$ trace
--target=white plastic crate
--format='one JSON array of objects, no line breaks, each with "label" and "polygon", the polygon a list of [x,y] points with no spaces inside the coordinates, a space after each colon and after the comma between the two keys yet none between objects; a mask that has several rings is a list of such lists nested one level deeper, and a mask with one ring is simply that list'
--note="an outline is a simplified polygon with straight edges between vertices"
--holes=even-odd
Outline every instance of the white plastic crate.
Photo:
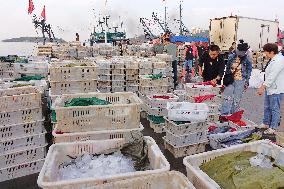
[{"label": "white plastic crate", "polygon": [[111,68],[114,70],[123,69],[125,69],[125,65],[124,62],[119,62],[121,63],[115,63],[111,64]]},{"label": "white plastic crate", "polygon": [[128,69],[139,69],[139,63],[136,61],[125,61],[125,68]]},{"label": "white plastic crate", "polygon": [[153,63],[149,61],[140,61],[139,64],[140,71],[142,69],[152,69],[153,67]]},{"label": "white plastic crate", "polygon": [[1,62],[0,67],[0,72],[14,72],[15,70],[15,65],[13,63],[9,63]]},{"label": "white plastic crate", "polygon": [[[62,101],[55,105],[55,109],[57,118],[57,123],[62,126],[61,131],[64,132],[77,132],[92,131],[120,129],[133,129],[139,127],[140,119],[140,107],[142,103],[140,99],[136,94],[129,92],[125,92],[121,93],[91,93],[87,94],[65,95],[62,96]],[[90,98],[92,97],[96,97],[102,100],[106,100],[112,104],[106,105],[80,106],[68,107],[64,107],[65,103],[75,98]]]},{"label": "white plastic crate", "polygon": [[97,186],[89,187],[85,189],[140,189],[195,189],[195,188],[182,173],[174,171],[170,171],[170,172],[161,173],[159,174],[155,174],[144,176],[134,178],[130,178],[125,180],[113,182]]},{"label": "white plastic crate", "polygon": [[153,73],[153,72],[152,68],[148,69],[140,68],[139,71],[139,75],[149,75]]},{"label": "white plastic crate", "polygon": [[35,121],[42,120],[43,118],[42,113],[42,109],[41,108],[37,108],[33,109],[21,110],[19,111],[0,113],[0,126],[8,126],[25,123],[29,123]]},{"label": "white plastic crate", "polygon": [[162,173],[170,170],[170,166],[168,162],[160,150],[158,146],[154,140],[150,137],[144,137],[148,146],[148,155],[151,166],[153,170],[141,171],[133,172],[131,173],[119,174],[112,176],[106,176],[98,178],[89,178],[81,179],[81,178],[70,180],[62,181],[58,181],[58,168],[60,164],[68,160],[67,155],[73,156],[79,156],[87,152],[93,154],[99,154],[103,151],[109,149],[120,149],[125,142],[125,139],[117,139],[98,141],[91,141],[68,143],[60,143],[52,145],[49,150],[43,167],[39,175],[38,180],[38,184],[41,188],[46,189],[53,189],[66,188],[79,189],[83,187],[92,187],[98,184],[106,183],[129,178],[135,178],[146,175],[153,174]]},{"label": "white plastic crate", "polygon": [[165,69],[167,67],[167,63],[165,62],[153,62],[153,69]]},{"label": "white plastic crate", "polygon": [[139,75],[139,69],[125,69],[125,75]]},{"label": "white plastic crate", "polygon": [[98,88],[104,88],[112,86],[111,85],[111,81],[99,81],[98,84]]},{"label": "white plastic crate", "polygon": [[209,111],[208,113],[211,114],[216,114],[220,112],[219,110],[220,106],[221,105],[214,104],[210,104],[208,105]]},{"label": "white plastic crate", "polygon": [[11,151],[17,150],[28,147],[33,146],[44,146],[46,142],[45,140],[45,136],[46,132],[44,133],[27,136],[17,138],[13,138],[5,141],[0,141],[0,153],[3,154],[11,153]]},{"label": "white plastic crate", "polygon": [[165,127],[164,129],[165,124],[163,123],[158,124],[154,123],[150,120],[148,118],[150,128],[152,128],[155,133],[164,133],[165,131]]},{"label": "white plastic crate", "polygon": [[136,81],[137,80],[138,82],[139,78],[139,75],[125,75],[125,80],[128,81]]},{"label": "white plastic crate", "polygon": [[139,86],[139,89],[140,93],[145,94],[143,95],[159,94],[164,93],[168,93],[168,90],[169,86],[167,85],[163,85],[165,86]]},{"label": "white plastic crate", "polygon": [[1,72],[0,70],[0,79],[6,79],[10,80],[20,78],[21,76],[21,74],[13,72]]},{"label": "white plastic crate", "polygon": [[[223,96],[221,95],[217,95],[213,97],[212,98],[205,101],[202,103],[205,103],[209,105],[212,104],[216,104],[218,105],[223,103]],[[186,96],[186,101],[190,102],[195,103],[195,97],[190,96]],[[205,95],[200,95],[203,96]]]},{"label": "white plastic crate", "polygon": [[110,75],[111,73],[111,69],[107,68],[106,69],[100,68],[98,70],[98,74],[101,75]]},{"label": "white plastic crate", "polygon": [[45,132],[44,124],[44,120],[40,120],[42,121],[38,121],[27,123],[17,125],[13,125],[4,127],[0,127],[0,141],[7,140],[11,138],[23,137],[26,136],[30,135],[39,134]]},{"label": "white plastic crate", "polygon": [[129,80],[127,81],[126,82],[126,86],[134,86],[138,85],[139,87],[139,80]]},{"label": "white plastic crate", "polygon": [[197,103],[179,102],[170,102],[167,104],[168,116],[169,120],[178,121],[187,121],[200,122],[204,122],[207,118],[209,110],[208,106],[206,104],[202,103]]},{"label": "white plastic crate", "polygon": [[153,74],[158,74],[162,73],[162,75],[167,75],[167,73],[168,73],[166,68],[158,68],[160,69],[156,68],[154,69],[153,70]]},{"label": "white plastic crate", "polygon": [[139,91],[139,86],[137,85],[133,85],[135,86],[126,86],[126,92],[135,92]]},{"label": "white plastic crate", "polygon": [[112,86],[112,92],[115,93],[120,92],[124,92],[125,91],[125,87],[123,86],[118,87]]},{"label": "white plastic crate", "polygon": [[40,160],[45,158],[46,153],[46,149],[47,145],[43,145],[45,146],[34,147],[30,147],[18,150],[18,151],[10,153],[4,155],[0,155],[0,169],[1,169],[13,166],[24,163],[29,162]]},{"label": "white plastic crate", "polygon": [[112,69],[111,71],[112,75],[124,75],[125,69],[124,68],[122,69]]},{"label": "white plastic crate", "polygon": [[52,95],[72,94],[81,93],[85,93],[96,92],[97,88],[97,80],[91,80],[89,81],[73,81],[55,82],[50,82],[51,89],[52,91]]},{"label": "white plastic crate", "polygon": [[24,86],[20,87],[10,88],[11,87],[14,85],[16,85],[16,83],[4,83],[4,85],[0,85],[0,97],[6,96],[21,95],[26,94],[37,93],[39,92],[37,88],[38,87],[32,86]]},{"label": "white plastic crate", "polygon": [[[78,80],[82,81],[89,80],[97,80],[98,78],[97,66],[95,63],[89,62],[79,62],[81,63],[75,62],[70,62],[70,64],[74,64],[76,66],[70,67],[65,67],[68,66],[68,63],[55,63],[51,65],[49,69],[50,73],[50,81],[55,82],[71,81]],[[87,66],[82,66],[83,64]]]},{"label": "white plastic crate", "polygon": [[111,80],[111,76],[113,75],[107,74],[101,74],[103,75],[99,75],[99,81],[110,81]]},{"label": "white plastic crate", "polygon": [[165,129],[166,133],[165,139],[171,144],[176,147],[182,147],[186,145],[190,145],[200,143],[208,142],[208,138],[207,137],[208,131],[203,131],[194,133],[179,135],[174,134],[167,130],[166,131]]},{"label": "white plastic crate", "polygon": [[112,80],[112,87],[121,87],[125,86],[125,82],[123,79],[122,81],[118,80]]},{"label": "white plastic crate", "polygon": [[30,93],[32,94],[27,94],[8,96],[1,96],[0,99],[0,112],[9,112],[21,110],[28,109],[40,108],[41,106],[42,101],[41,100],[41,93]]},{"label": "white plastic crate", "polygon": [[[167,107],[167,103],[170,102],[176,102],[178,101],[178,97],[170,93],[165,94],[165,93],[161,94],[155,94],[147,95],[146,98],[146,102],[150,107],[155,108],[153,107],[165,108]],[[165,99],[161,97],[165,96],[170,97],[169,99]],[[154,98],[155,97],[157,98]],[[160,97],[162,98],[159,98]]]},{"label": "white plastic crate", "polygon": [[168,62],[171,62],[172,60],[172,56],[167,54],[156,54],[156,57],[160,59],[161,60]]},{"label": "white plastic crate", "polygon": [[283,148],[279,147],[280,146],[275,145],[268,141],[259,141],[255,142],[244,144],[233,146],[228,148],[211,151],[199,154],[194,155],[184,158],[183,163],[186,167],[187,172],[187,176],[196,188],[213,189],[217,189],[222,188],[205,173],[200,169],[200,166],[204,163],[208,162],[213,159],[220,156],[231,153],[247,151],[259,153],[269,156],[277,160],[281,160],[281,162],[283,162],[284,152]]},{"label": "white plastic crate", "polygon": [[19,164],[18,165],[6,168],[0,170],[0,182],[17,178],[33,174],[40,172],[44,163],[44,159],[40,160],[39,160],[31,162]]},{"label": "white plastic crate", "polygon": [[167,109],[156,107],[158,108],[152,108],[147,105],[148,104],[143,104],[143,108],[148,114],[158,116],[167,116],[168,114]]},{"label": "white plastic crate", "polygon": [[220,114],[208,114],[208,116],[206,120],[206,122],[218,122],[219,120]]},{"label": "white plastic crate", "polygon": [[149,76],[140,76],[139,81],[140,86],[161,86],[168,85],[168,77],[161,78],[157,79],[152,79],[147,77]]},{"label": "white plastic crate", "polygon": [[110,93],[112,88],[113,87],[101,87],[97,89],[100,91],[98,92],[103,93]]},{"label": "white plastic crate", "polygon": [[112,130],[98,131],[78,132],[60,133],[60,125],[56,124],[54,129],[53,130],[52,134],[54,138],[54,143],[67,142],[81,141],[94,140],[100,140],[115,139],[124,138],[127,140],[131,139],[133,135],[134,135],[139,132],[141,132],[144,128],[141,123],[139,129],[132,129]]},{"label": "white plastic crate", "polygon": [[118,80],[119,81],[125,81],[125,75],[124,74],[120,74],[118,75],[112,75],[112,80],[114,81]]},{"label": "white plastic crate", "polygon": [[222,86],[218,86],[214,87],[209,85],[199,85],[192,83],[188,83],[184,85],[186,90],[187,96],[193,97],[207,95],[219,95],[219,94],[221,87]]},{"label": "white plastic crate", "polygon": [[173,93],[174,94],[179,97],[179,100],[177,101],[182,102],[186,101],[186,91],[184,90],[174,90]]},{"label": "white plastic crate", "polygon": [[28,74],[40,74],[47,75],[48,73],[48,63],[41,62],[39,63],[16,63],[14,64],[15,70],[15,72],[19,73]]},{"label": "white plastic crate", "polygon": [[165,149],[167,149],[175,158],[179,158],[194,154],[197,154],[205,151],[205,147],[207,143],[208,142],[203,143],[188,145],[187,145],[180,147],[176,147],[170,143],[163,137],[164,141]]},{"label": "white plastic crate", "polygon": [[172,133],[176,135],[181,135],[193,133],[199,132],[208,131],[208,129],[210,125],[206,122],[192,122],[188,123],[178,124],[173,121],[169,120],[168,118],[164,117],[165,121],[165,129],[166,129]]}]

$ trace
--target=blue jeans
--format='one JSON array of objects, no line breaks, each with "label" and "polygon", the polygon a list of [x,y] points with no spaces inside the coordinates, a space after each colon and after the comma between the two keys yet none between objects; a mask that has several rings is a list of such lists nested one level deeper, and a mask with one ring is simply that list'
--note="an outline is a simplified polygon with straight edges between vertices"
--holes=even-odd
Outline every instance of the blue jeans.
[{"label": "blue jeans", "polygon": [[221,115],[227,115],[232,114],[239,111],[240,109],[240,105],[241,99],[243,95],[244,91],[245,81],[243,80],[235,80],[234,83],[226,87],[224,91],[224,100],[221,109]]},{"label": "blue jeans", "polygon": [[264,106],[264,115],[263,124],[268,125],[269,125],[269,127],[273,129],[277,129],[279,125],[281,117],[280,107],[283,94],[276,94],[268,95],[266,91],[265,93]]},{"label": "blue jeans", "polygon": [[193,60],[185,60],[183,68],[186,69],[191,70],[193,66]]}]

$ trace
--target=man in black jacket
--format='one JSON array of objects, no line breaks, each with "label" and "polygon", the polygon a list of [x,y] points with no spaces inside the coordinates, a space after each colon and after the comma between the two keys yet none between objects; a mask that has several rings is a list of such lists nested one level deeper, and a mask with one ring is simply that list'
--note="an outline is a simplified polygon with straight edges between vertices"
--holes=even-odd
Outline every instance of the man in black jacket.
[{"label": "man in black jacket", "polygon": [[212,45],[209,47],[209,51],[204,53],[200,58],[199,61],[199,75],[202,75],[204,81],[210,81],[214,83],[215,84],[221,84],[221,81],[224,73],[225,65],[224,61],[220,54],[220,48],[216,45]]}]

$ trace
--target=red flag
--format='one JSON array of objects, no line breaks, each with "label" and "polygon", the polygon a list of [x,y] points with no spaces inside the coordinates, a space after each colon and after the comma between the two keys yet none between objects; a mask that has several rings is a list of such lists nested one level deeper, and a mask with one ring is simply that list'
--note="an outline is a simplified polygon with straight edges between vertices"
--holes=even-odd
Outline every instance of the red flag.
[{"label": "red flag", "polygon": [[34,10],[35,9],[34,6],[33,2],[34,1],[30,0],[29,1],[28,14],[31,14]]},{"label": "red flag", "polygon": [[42,11],[41,15],[44,20],[46,20],[45,6],[44,4],[44,7]]}]

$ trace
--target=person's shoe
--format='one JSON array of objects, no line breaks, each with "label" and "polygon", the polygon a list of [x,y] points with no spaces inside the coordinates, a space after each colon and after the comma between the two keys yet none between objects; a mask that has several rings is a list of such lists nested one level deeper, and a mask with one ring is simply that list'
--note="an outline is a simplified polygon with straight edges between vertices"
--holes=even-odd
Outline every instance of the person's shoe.
[{"label": "person's shoe", "polygon": [[264,130],[264,134],[270,135],[274,135],[276,131],[274,129],[268,128],[265,132]]},{"label": "person's shoe", "polygon": [[262,123],[262,124],[257,126],[257,128],[262,129],[268,129],[270,127],[267,125]]}]

